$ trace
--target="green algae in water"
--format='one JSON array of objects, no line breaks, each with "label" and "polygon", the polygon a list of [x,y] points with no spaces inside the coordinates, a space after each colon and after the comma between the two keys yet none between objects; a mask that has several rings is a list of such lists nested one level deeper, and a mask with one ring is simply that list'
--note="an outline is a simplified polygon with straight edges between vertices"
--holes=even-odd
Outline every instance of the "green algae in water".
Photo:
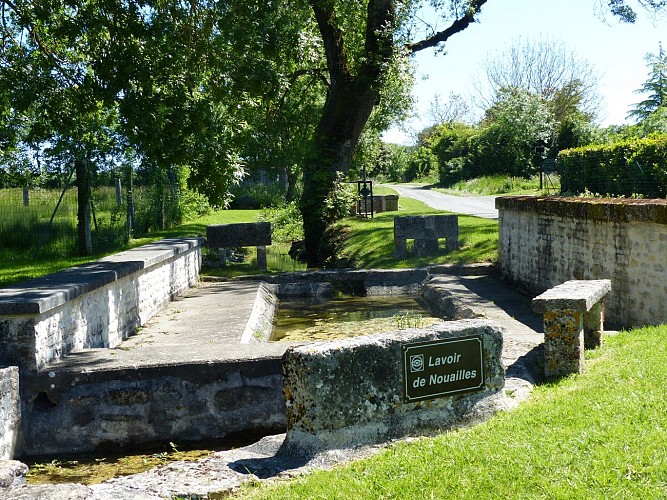
[{"label": "green algae in water", "polygon": [[28,463],[29,469],[26,479],[26,484],[60,484],[64,483],[97,484],[112,478],[144,472],[161,465],[176,461],[193,461],[212,456],[216,450],[202,449],[198,450],[159,452],[148,454],[130,454],[118,455],[114,454],[100,455],[81,455]]},{"label": "green algae in water", "polygon": [[274,321],[274,328],[271,341],[330,340],[397,330],[406,328],[417,327],[423,328],[439,321],[424,310],[415,298],[407,296],[345,296],[332,298],[317,298],[281,300]]}]

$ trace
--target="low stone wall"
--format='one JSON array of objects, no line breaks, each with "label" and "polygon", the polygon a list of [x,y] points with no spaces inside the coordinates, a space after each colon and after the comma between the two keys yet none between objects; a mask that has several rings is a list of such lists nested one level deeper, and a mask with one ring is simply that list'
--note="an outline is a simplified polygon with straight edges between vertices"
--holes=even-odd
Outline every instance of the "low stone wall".
[{"label": "low stone wall", "polygon": [[154,443],[174,442],[185,443],[196,441],[221,439],[233,433],[247,432],[285,432],[285,408],[281,390],[282,378],[279,354],[260,358],[208,363],[193,363],[181,365],[148,366],[89,372],[61,370],[26,374],[22,379],[22,393],[26,394],[22,430],[22,454],[29,455],[88,452],[95,450],[135,449]]},{"label": "low stone wall", "polygon": [[626,327],[649,324],[659,324],[667,321],[667,200],[641,200],[532,197],[502,197],[496,199],[496,206],[499,210],[499,271],[504,278],[520,284],[536,294],[569,280],[611,279],[611,291],[605,299],[607,323],[613,327]]},{"label": "low stone wall", "polygon": [[16,451],[17,445],[20,421],[21,417],[19,401],[19,376],[17,367],[9,367],[7,368],[0,368],[0,461],[12,459]]},{"label": "low stone wall", "polygon": [[115,346],[166,305],[180,291],[194,284],[198,279],[201,260],[200,240],[196,238],[167,239],[107,257],[101,260],[0,289],[0,364],[15,365],[22,369],[40,369],[78,349]]},{"label": "low stone wall", "polygon": [[383,442],[400,437],[441,430],[483,413],[484,400],[504,387],[504,370],[501,360],[503,331],[488,320],[463,320],[435,325],[429,329],[365,336],[330,342],[320,342],[289,349],[283,357],[284,389],[287,407],[287,425],[286,448],[297,454],[311,454],[323,449],[331,449]]},{"label": "low stone wall", "polygon": [[367,201],[367,207],[365,206],[363,198],[358,199],[351,208],[351,215],[356,215],[359,213],[363,214],[366,207],[370,214],[371,204],[374,213],[380,213],[394,211],[399,211],[399,195],[374,195],[371,200]]}]

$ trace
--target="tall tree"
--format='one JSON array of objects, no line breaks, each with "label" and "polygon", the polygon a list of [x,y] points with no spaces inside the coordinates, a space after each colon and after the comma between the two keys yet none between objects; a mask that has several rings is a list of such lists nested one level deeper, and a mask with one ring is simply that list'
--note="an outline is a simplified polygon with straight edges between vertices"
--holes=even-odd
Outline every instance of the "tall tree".
[{"label": "tall tree", "polygon": [[647,54],[645,58],[649,71],[649,75],[647,81],[635,93],[642,94],[646,94],[646,98],[633,106],[635,107],[628,113],[628,118],[634,119],[639,122],[643,122],[659,110],[667,105],[667,54],[664,50],[662,44],[659,44],[659,51],[655,54],[651,53]]},{"label": "tall tree", "polygon": [[[304,193],[301,205],[304,222],[305,244],[308,266],[316,267],[326,263],[335,253],[332,240],[327,237],[327,229],[333,221],[333,214],[328,213],[326,199],[334,193],[338,171],[346,171],[363,129],[376,103],[381,99],[383,87],[395,60],[425,49],[440,48],[451,37],[463,31],[475,21],[487,0],[416,0],[405,2],[394,0],[370,0],[363,2],[352,0],[309,0],[322,38],[330,81],[323,111],[314,134],[313,157],[304,163]],[[639,7],[657,11],[667,7],[667,0],[595,0],[624,22],[634,22],[636,16],[635,9]],[[425,4],[430,4],[447,22],[443,30],[427,30],[425,37],[420,37],[425,31],[415,29],[419,10]]]},{"label": "tall tree", "polygon": [[592,64],[578,56],[561,42],[546,38],[537,40],[515,40],[509,48],[490,55],[483,65],[482,73],[476,84],[477,88],[477,97],[483,109],[487,109],[494,104],[501,89],[513,88],[526,90],[552,103],[551,107],[559,122],[574,112],[592,119],[597,115],[600,99],[597,89],[599,78]]}]

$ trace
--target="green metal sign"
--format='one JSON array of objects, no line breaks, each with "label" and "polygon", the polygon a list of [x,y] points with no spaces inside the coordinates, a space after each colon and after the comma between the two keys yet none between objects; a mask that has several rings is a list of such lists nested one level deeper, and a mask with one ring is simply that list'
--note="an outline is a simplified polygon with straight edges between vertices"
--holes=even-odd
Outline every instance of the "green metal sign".
[{"label": "green metal sign", "polygon": [[409,343],[403,344],[404,402],[411,402],[448,396],[454,394],[479,391],[484,385],[482,336],[472,336],[451,339]]}]

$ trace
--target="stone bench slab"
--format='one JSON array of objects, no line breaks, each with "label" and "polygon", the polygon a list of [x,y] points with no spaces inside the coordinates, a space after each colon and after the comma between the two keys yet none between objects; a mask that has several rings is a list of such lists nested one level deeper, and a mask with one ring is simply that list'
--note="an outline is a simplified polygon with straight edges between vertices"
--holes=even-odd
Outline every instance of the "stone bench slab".
[{"label": "stone bench slab", "polygon": [[568,309],[582,311],[590,311],[592,307],[602,299],[611,289],[611,280],[570,280],[550,289],[532,300],[533,310],[538,313],[543,313],[549,310],[553,310],[557,309],[561,310]]},{"label": "stone bench slab", "polygon": [[271,245],[272,241],[271,236],[271,224],[268,222],[252,223],[222,224],[207,226],[207,245],[212,248],[228,248],[252,246],[260,246]]}]

